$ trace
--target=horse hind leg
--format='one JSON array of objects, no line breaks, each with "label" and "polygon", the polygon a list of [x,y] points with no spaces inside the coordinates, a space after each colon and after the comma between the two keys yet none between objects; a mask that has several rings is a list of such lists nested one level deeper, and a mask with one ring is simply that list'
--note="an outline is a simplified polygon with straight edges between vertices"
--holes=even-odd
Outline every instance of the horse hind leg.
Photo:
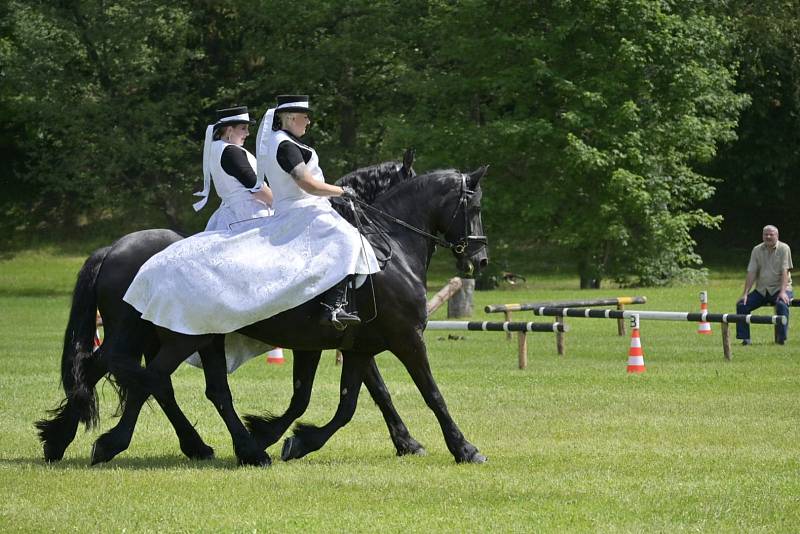
[{"label": "horse hind leg", "polygon": [[261,447],[255,438],[247,430],[234,409],[232,396],[227,379],[226,361],[224,349],[224,336],[216,336],[211,344],[199,351],[206,380],[206,396],[213,404],[229,431],[233,442],[233,446],[239,465],[269,466],[272,462],[269,456],[265,451],[265,447]]},{"label": "horse hind leg", "polygon": [[260,416],[252,415],[245,415],[246,426],[259,444],[264,449],[276,443],[284,434],[292,423],[305,413],[310,401],[314,381],[321,355],[321,351],[305,351],[293,350],[293,393],[288,409],[280,416],[274,416],[268,413]]},{"label": "horse hind leg", "polygon": [[351,419],[356,409],[359,392],[371,355],[361,353],[345,352],[340,381],[340,401],[333,418],[325,425],[321,427],[304,424],[295,425],[294,434],[285,440],[281,454],[281,459],[285,461],[300,458],[323,447],[336,431],[347,424]]},{"label": "horse hind leg", "polygon": [[381,411],[388,428],[390,436],[395,447],[398,456],[411,455],[425,456],[427,452],[419,442],[411,436],[407,428],[393,404],[387,387],[379,371],[374,357],[372,357],[364,379],[364,383],[374,401]]},{"label": "horse hind leg", "polygon": [[[214,449],[205,443],[194,426],[187,418],[177,403],[170,378],[163,389],[163,394],[155,398],[172,425],[179,440],[180,449],[190,460],[209,460],[214,458]],[[145,350],[145,360],[148,364],[153,360],[158,349],[157,344]]]},{"label": "horse hind leg", "polygon": [[[62,460],[66,450],[75,438],[81,418],[81,409],[76,405],[76,401],[67,396],[58,407],[48,412],[52,418],[39,420],[34,424],[43,447],[44,458],[46,462],[56,462]],[[83,369],[85,380],[85,386],[93,392],[97,383],[108,371],[107,365],[100,349],[92,358],[86,360]],[[93,426],[90,421],[87,425],[87,430]]]},{"label": "horse hind leg", "polygon": [[[189,336],[172,333],[168,334],[170,342],[163,342],[156,356],[145,369],[141,367],[138,355],[142,353],[142,349],[125,351],[118,353],[109,353],[109,366],[120,387],[126,389],[126,398],[120,419],[116,425],[97,439],[92,447],[91,464],[106,463],[128,448],[143,404],[151,394],[158,400],[168,399],[171,388],[170,376],[180,363],[206,342],[205,336]],[[131,339],[141,340],[143,336],[141,329],[143,323],[139,323],[127,332]],[[132,358],[129,354],[137,354]]]}]

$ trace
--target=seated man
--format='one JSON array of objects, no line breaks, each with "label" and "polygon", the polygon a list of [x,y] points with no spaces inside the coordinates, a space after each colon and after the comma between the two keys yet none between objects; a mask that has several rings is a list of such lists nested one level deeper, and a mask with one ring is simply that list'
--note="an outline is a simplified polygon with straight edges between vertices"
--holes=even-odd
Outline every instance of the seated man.
[{"label": "seated man", "polygon": [[[791,276],[790,272],[793,268],[790,247],[786,244],[778,240],[779,232],[775,226],[768,225],[763,228],[762,235],[763,242],[753,248],[748,266],[743,295],[737,303],[737,314],[749,314],[754,310],[766,304],[774,305],[776,314],[786,317],[786,325],[776,325],[775,342],[782,345],[787,340],[789,309],[793,296]],[[737,339],[741,339],[743,345],[750,345],[750,325],[746,323],[737,323]],[[755,290],[750,291],[755,283]]]}]

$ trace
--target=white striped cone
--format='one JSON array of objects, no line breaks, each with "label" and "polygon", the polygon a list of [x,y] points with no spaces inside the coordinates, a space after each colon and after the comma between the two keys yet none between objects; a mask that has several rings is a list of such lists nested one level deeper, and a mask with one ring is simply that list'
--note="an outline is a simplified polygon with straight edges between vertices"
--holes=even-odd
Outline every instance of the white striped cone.
[{"label": "white striped cone", "polygon": [[[712,334],[711,323],[706,321],[701,321],[698,324],[697,334]],[[708,313],[707,292],[704,291],[700,293],[701,309],[701,313]]]},{"label": "white striped cone", "polygon": [[641,373],[646,371],[645,367],[640,335],[639,330],[639,315],[635,315],[631,317],[632,321],[632,325],[631,341],[628,356],[627,373]]},{"label": "white striped cone", "polygon": [[283,351],[281,347],[277,347],[265,353],[267,354],[266,362],[269,364],[283,364],[285,360],[284,361]]}]

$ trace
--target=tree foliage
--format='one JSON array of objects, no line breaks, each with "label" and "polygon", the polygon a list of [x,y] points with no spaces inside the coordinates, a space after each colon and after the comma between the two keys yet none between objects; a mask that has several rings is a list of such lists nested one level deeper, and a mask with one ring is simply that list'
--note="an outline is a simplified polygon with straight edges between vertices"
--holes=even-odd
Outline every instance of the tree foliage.
[{"label": "tree foliage", "polygon": [[[689,2],[640,0],[450,1],[326,0],[291,5],[274,0],[208,1],[10,0],[0,6],[0,110],[4,134],[0,149],[8,165],[1,178],[8,195],[0,201],[4,226],[25,229],[78,226],[95,220],[123,221],[128,228],[162,224],[197,230],[206,216],[191,213],[191,192],[199,188],[202,135],[216,108],[245,104],[259,117],[280,93],[311,93],[315,110],[309,139],[320,151],[329,180],[358,166],[398,157],[405,147],[417,147],[418,168],[491,166],[485,197],[485,221],[494,246],[517,242],[546,246],[573,262],[587,287],[609,277],[628,283],[659,284],[676,280],[701,264],[692,235],[699,228],[715,228],[721,220],[710,213],[736,203],[737,192],[749,192],[760,174],[726,149],[724,162],[718,156],[719,146],[735,147],[738,116],[754,95],[743,135],[751,139],[767,131],[777,94],[782,107],[797,110],[796,18],[781,19],[789,3],[769,0],[762,9],[742,1]],[[724,184],[723,206],[714,203],[715,177],[739,169],[737,185]],[[783,151],[773,173],[788,186],[793,160]],[[790,139],[797,113],[781,121],[784,140]],[[773,80],[766,65],[781,65],[781,84]]]}]

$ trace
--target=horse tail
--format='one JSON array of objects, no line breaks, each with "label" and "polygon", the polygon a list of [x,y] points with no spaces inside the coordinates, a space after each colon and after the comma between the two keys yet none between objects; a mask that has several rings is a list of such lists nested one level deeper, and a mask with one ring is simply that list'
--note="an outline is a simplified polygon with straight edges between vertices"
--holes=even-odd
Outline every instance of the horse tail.
[{"label": "horse tail", "polygon": [[78,274],[73,296],[69,318],[65,332],[61,363],[61,381],[68,401],[74,405],[79,416],[79,420],[89,429],[95,427],[99,420],[99,407],[93,383],[87,384],[85,372],[86,366],[95,359],[101,357],[100,351],[94,352],[94,340],[96,332],[97,297],[96,284],[100,269],[111,247],[105,247],[95,251],[86,261]]}]

